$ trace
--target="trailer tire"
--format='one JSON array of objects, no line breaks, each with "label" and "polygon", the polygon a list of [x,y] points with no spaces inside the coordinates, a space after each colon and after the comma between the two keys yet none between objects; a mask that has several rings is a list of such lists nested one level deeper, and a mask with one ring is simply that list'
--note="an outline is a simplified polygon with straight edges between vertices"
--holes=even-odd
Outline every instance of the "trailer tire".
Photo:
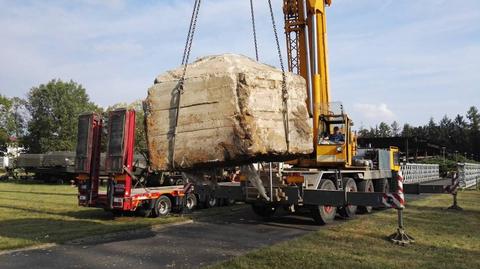
[{"label": "trailer tire", "polygon": [[185,208],[189,211],[193,211],[193,209],[197,206],[198,202],[198,200],[195,194],[191,193],[188,193],[185,197]]},{"label": "trailer tire", "polygon": [[263,203],[255,203],[253,204],[252,205],[252,209],[255,214],[265,219],[270,219],[274,214],[277,208],[278,207],[269,204]]},{"label": "trailer tire", "polygon": [[142,205],[137,208],[136,213],[138,216],[146,218],[151,216],[152,214],[152,208],[151,210],[150,205]]},{"label": "trailer tire", "polygon": [[[312,206],[310,210],[313,218],[316,224],[319,225],[324,225],[333,222],[337,211],[337,207],[333,206],[329,206],[322,205],[318,206]],[[319,185],[318,189],[325,190],[337,190],[333,181],[329,179],[322,179],[319,184]]]},{"label": "trailer tire", "polygon": [[[363,192],[374,192],[374,186],[372,181],[370,180],[362,180],[357,183],[357,187],[358,191]],[[363,214],[371,213],[373,208],[372,206],[358,206],[357,211],[358,213]]]},{"label": "trailer tire", "polygon": [[157,217],[161,217],[166,216],[170,213],[172,208],[172,204],[170,198],[164,195],[162,195],[155,201],[154,210],[154,216]]},{"label": "trailer tire", "polygon": [[[342,217],[347,218],[353,218],[355,215],[357,210],[357,206],[355,205],[346,205],[339,208],[339,213]],[[347,192],[356,192],[358,191],[356,183],[354,179],[352,178],[344,178],[343,181],[342,179],[344,188]]]}]

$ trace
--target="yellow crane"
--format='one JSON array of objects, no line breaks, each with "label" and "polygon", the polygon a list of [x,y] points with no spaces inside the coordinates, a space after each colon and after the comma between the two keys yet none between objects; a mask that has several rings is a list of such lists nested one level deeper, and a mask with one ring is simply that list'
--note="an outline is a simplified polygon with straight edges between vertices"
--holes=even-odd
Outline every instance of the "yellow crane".
[{"label": "yellow crane", "polygon": [[[295,164],[306,167],[332,166],[347,167],[352,166],[352,158],[355,154],[356,146],[355,134],[351,131],[352,121],[343,111],[343,107],[338,103],[331,104],[328,65],[327,27],[326,14],[326,7],[331,5],[331,0],[284,0],[283,9],[285,21],[285,31],[286,35],[289,71],[299,74],[306,79],[308,92],[308,108],[313,120],[314,146],[315,157],[310,159],[297,160]],[[333,134],[336,126],[344,139],[339,139],[335,142],[327,138]]]},{"label": "yellow crane", "polygon": [[278,166],[277,173],[272,173],[272,165],[267,169],[259,168],[259,176],[266,190],[269,190],[268,200],[260,198],[256,189],[245,182],[246,201],[252,204],[252,208],[257,214],[267,217],[274,213],[277,207],[281,206],[294,210],[299,207],[306,207],[311,210],[313,219],[320,224],[332,222],[337,212],[346,217],[352,217],[357,211],[370,212],[372,207],[381,205],[381,194],[389,192],[389,182],[399,170],[398,149],[392,147],[388,149],[357,149],[356,137],[352,129],[353,124],[340,103],[331,103],[328,64],[327,28],[326,10],[331,4],[331,0],[283,0],[283,7],[289,71],[300,75],[306,79],[308,97],[307,104],[313,123],[313,145],[314,151],[310,157],[290,161],[282,168]]}]

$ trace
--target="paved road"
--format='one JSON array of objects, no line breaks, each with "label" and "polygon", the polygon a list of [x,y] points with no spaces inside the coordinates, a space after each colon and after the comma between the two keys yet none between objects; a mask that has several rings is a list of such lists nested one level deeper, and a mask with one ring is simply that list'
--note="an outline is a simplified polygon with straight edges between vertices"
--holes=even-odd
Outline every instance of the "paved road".
[{"label": "paved road", "polygon": [[318,229],[310,219],[301,216],[289,217],[280,217],[269,223],[263,222],[255,216],[247,206],[237,206],[230,208],[214,209],[214,212],[200,211],[194,215],[194,222],[188,224],[173,226],[157,231],[147,230],[130,235],[123,235],[116,238],[109,238],[107,242],[71,243],[50,248],[17,252],[0,256],[0,268],[4,269],[17,268],[149,268],[193,268],[214,263],[240,255],[257,248],[281,241],[290,239]]}]

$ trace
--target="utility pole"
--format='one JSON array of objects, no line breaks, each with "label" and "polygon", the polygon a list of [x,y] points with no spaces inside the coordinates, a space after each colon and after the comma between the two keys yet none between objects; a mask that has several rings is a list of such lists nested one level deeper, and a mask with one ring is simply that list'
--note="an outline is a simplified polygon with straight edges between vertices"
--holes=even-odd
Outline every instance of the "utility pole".
[{"label": "utility pole", "polygon": [[446,161],[445,156],[446,147],[442,147],[443,159],[443,160],[444,165]]}]

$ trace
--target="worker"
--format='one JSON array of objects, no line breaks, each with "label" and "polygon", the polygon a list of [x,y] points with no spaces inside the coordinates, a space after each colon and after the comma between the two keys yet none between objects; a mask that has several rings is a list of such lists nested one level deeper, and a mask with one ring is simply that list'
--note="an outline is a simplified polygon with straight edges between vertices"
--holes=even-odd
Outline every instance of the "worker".
[{"label": "worker", "polygon": [[333,134],[331,135],[330,136],[329,140],[334,143],[343,143],[345,141],[345,137],[344,136],[340,131],[338,126],[335,126],[333,130]]}]

